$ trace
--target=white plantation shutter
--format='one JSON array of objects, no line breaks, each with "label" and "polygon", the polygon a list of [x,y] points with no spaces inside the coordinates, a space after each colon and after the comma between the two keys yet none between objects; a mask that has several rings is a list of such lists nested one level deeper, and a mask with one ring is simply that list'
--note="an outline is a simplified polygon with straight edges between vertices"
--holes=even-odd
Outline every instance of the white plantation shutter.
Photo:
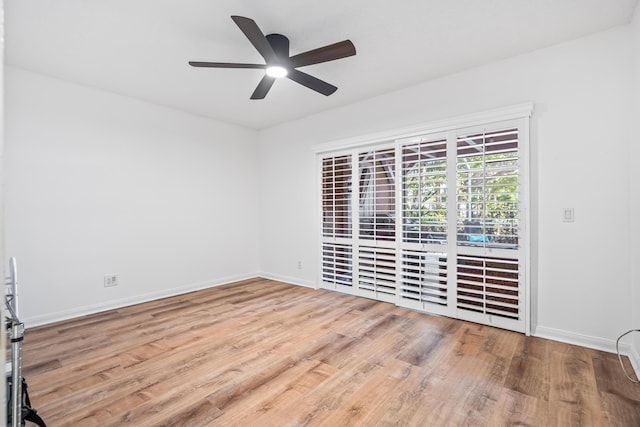
[{"label": "white plantation shutter", "polygon": [[524,330],[523,306],[524,290],[522,283],[520,261],[523,257],[520,245],[520,167],[519,136],[517,127],[458,135],[456,147],[457,239],[456,284],[458,317],[517,330]]},{"label": "white plantation shutter", "polygon": [[395,218],[396,202],[395,193],[396,181],[395,147],[360,152],[358,156],[359,178],[358,210],[359,218],[358,270],[358,284],[359,294],[365,296],[389,302],[395,301],[396,289],[396,253],[395,244],[396,232]]},{"label": "white plantation shutter", "polygon": [[339,286],[352,286],[352,246],[349,244],[323,243],[322,250],[322,277],[323,283]]},{"label": "white plantation shutter", "polygon": [[444,309],[449,304],[447,278],[447,254],[433,252],[408,250],[404,249],[401,256],[400,291],[399,296],[400,300],[399,305],[417,309],[426,309],[433,312],[441,311],[432,306],[440,306]]},{"label": "white plantation shutter", "polygon": [[402,145],[402,236],[403,242],[420,243],[431,243],[446,244],[447,240],[447,143],[446,139],[439,139],[432,141],[423,141]]},{"label": "white plantation shutter", "polygon": [[358,274],[360,295],[390,302],[395,301],[396,289],[396,253],[394,248],[383,248],[360,246],[358,260]]},{"label": "white plantation shutter", "polygon": [[518,320],[519,313],[519,288],[518,265],[517,259],[459,255],[457,259],[457,295],[458,307],[469,311]]},{"label": "white plantation shutter", "polygon": [[518,246],[518,204],[519,198],[518,129],[508,129],[471,135],[465,135],[457,137],[457,184],[458,242],[465,245],[480,247],[499,247],[512,248]]},{"label": "white plantation shutter", "polygon": [[409,135],[392,142],[372,143],[325,154],[320,157],[322,204],[321,282],[323,287],[393,303],[401,306],[523,332],[528,331],[527,314],[525,309],[528,249],[524,203],[528,198],[528,138],[527,112],[518,110],[510,119],[470,122],[472,127],[437,128],[437,132]]},{"label": "white plantation shutter", "polygon": [[411,140],[400,147],[401,157],[402,196],[401,205],[402,229],[401,252],[398,304],[407,307],[442,314],[453,314],[450,308],[449,287],[447,277],[447,262],[446,245],[448,241],[447,182],[447,137],[422,136]]},{"label": "white plantation shutter", "polygon": [[394,148],[383,149],[359,153],[359,226],[361,239],[372,240],[395,241],[395,152]]},{"label": "white plantation shutter", "polygon": [[334,157],[323,159],[322,170],[322,199],[323,221],[323,237],[336,237],[351,238],[350,190],[352,181],[351,160],[351,155]]},{"label": "white plantation shutter", "polygon": [[322,286],[331,289],[338,289],[345,286],[351,287],[353,279],[351,199],[352,168],[350,155],[335,156],[322,159],[322,270]]}]

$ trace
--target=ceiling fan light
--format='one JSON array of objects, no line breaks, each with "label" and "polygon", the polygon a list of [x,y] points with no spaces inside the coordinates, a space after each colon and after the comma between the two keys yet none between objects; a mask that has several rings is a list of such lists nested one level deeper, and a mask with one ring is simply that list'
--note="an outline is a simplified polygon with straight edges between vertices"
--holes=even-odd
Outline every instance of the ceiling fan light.
[{"label": "ceiling fan light", "polygon": [[281,66],[270,66],[266,68],[266,74],[271,77],[278,78],[285,77],[288,73],[287,69]]}]

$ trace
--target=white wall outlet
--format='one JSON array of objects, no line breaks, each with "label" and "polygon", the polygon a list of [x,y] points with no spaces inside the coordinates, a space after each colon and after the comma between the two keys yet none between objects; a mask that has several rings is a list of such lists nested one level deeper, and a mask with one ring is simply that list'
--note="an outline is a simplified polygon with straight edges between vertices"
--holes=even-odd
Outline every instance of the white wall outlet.
[{"label": "white wall outlet", "polygon": [[575,221],[574,208],[564,208],[563,217],[563,221],[566,222],[573,222]]},{"label": "white wall outlet", "polygon": [[104,275],[104,287],[108,287],[117,286],[118,284],[118,276],[115,274]]},{"label": "white wall outlet", "polygon": [[297,265],[299,270],[302,269],[302,264],[300,260],[299,260]]}]

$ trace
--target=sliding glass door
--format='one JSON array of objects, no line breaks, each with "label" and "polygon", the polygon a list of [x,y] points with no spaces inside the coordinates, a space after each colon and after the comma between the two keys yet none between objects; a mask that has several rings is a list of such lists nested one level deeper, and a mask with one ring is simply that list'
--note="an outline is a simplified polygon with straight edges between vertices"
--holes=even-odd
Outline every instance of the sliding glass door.
[{"label": "sliding glass door", "polygon": [[527,122],[522,119],[404,137],[385,142],[320,154],[322,219],[321,252],[321,287],[393,303],[405,307],[525,332],[526,262],[527,245],[524,209],[528,198],[526,181],[528,148],[526,142]]}]

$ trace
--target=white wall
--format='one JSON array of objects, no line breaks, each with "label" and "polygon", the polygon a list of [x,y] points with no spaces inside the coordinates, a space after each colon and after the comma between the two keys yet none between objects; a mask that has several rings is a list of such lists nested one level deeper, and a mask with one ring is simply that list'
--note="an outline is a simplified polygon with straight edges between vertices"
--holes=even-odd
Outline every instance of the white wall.
[{"label": "white wall", "polygon": [[[633,313],[633,320],[627,329],[640,329],[640,245],[640,229],[638,225],[640,212],[640,170],[636,160],[640,158],[640,136],[634,131],[628,141],[630,145],[629,165],[631,174],[630,181],[630,240],[629,245],[632,270],[632,279],[633,293],[632,297]],[[634,70],[633,74],[635,78],[634,95],[634,108],[633,123],[637,126],[640,121],[640,5],[637,5],[632,24],[632,37],[634,56]],[[636,372],[640,375],[640,334],[634,333],[634,345],[633,352]]]},{"label": "white wall", "polygon": [[[4,189],[3,181],[4,161],[4,130],[4,102],[0,103],[0,236],[4,236]],[[0,61],[4,64],[4,19],[0,19]],[[0,398],[2,402],[6,402],[6,376],[0,380]],[[4,70],[0,67],[0,99],[4,99]],[[6,409],[6,405],[1,405],[0,410],[0,420],[7,420]],[[6,334],[2,333],[0,339],[0,348],[6,349]],[[5,304],[0,304],[0,317],[5,320]],[[0,365],[4,366],[6,353],[4,350],[0,356]],[[4,247],[0,242],[0,260],[4,261]],[[6,277],[5,272],[5,262],[0,267],[0,271],[1,277]],[[0,11],[4,16],[4,0],[0,0]]]},{"label": "white wall", "polygon": [[[6,82],[5,191],[5,255],[17,257],[20,274],[20,314],[28,326],[107,308],[253,276],[257,273],[257,215],[256,132],[171,110],[166,108],[8,67],[5,71]],[[119,287],[103,288],[103,274],[119,274]]]},{"label": "white wall", "polygon": [[[316,283],[317,261],[316,165],[312,147],[319,143],[420,124],[529,101],[536,105],[531,124],[533,210],[532,214],[533,276],[532,280],[534,332],[539,335],[610,349],[621,330],[627,326],[631,317],[631,294],[628,246],[629,225],[628,162],[632,98],[629,90],[632,80],[631,29],[625,26],[613,30],[481,67],[262,131],[260,135],[261,183],[261,274],[307,285]],[[562,223],[563,207],[575,207],[575,223]],[[297,260],[302,260],[303,269],[297,269]]]}]

